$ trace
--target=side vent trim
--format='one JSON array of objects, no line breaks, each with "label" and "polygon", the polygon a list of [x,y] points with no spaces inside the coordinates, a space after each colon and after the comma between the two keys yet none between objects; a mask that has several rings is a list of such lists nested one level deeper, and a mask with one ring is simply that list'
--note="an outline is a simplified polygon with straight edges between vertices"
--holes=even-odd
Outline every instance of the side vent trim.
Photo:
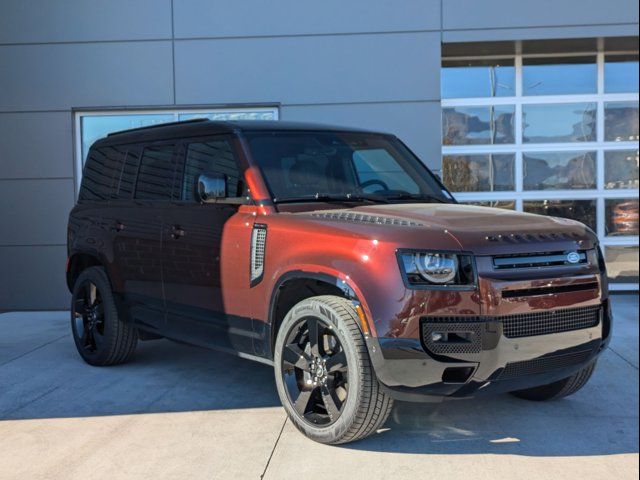
[{"label": "side vent trim", "polygon": [[251,236],[250,265],[250,287],[257,285],[262,280],[264,273],[264,268],[266,248],[267,226],[263,224],[254,224]]}]

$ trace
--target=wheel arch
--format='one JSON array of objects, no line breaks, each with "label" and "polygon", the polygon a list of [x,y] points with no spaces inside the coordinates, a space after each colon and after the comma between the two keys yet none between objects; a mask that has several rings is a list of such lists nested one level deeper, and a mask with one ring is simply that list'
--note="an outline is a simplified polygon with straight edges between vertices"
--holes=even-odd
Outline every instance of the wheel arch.
[{"label": "wheel arch", "polygon": [[[363,321],[367,322],[367,327],[371,332],[372,322],[364,319],[370,319],[369,311],[357,289],[348,278],[340,278],[335,274],[320,272],[314,272],[302,270],[293,270],[282,274],[275,283],[271,295],[268,312],[269,314],[268,321],[270,333],[269,344],[269,357],[273,359],[273,351],[279,327],[287,312],[296,304],[306,298],[321,295],[334,295],[349,299],[353,301],[362,308],[364,315]],[[360,325],[361,331],[364,326]]]},{"label": "wheel arch", "polygon": [[66,276],[66,281],[69,291],[72,292],[76,280],[81,273],[81,272],[90,267],[97,266],[105,267],[105,262],[101,260],[97,254],[88,252],[79,251],[70,255],[67,261]]}]

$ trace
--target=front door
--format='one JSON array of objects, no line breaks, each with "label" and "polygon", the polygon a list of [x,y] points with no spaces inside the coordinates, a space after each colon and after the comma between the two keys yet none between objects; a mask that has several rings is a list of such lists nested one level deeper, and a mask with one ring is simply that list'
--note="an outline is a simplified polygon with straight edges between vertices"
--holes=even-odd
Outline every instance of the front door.
[{"label": "front door", "polygon": [[[215,346],[253,354],[251,320],[228,316],[225,312],[221,281],[221,246],[226,222],[236,213],[243,202],[244,185],[234,152],[232,139],[223,135],[185,142],[181,149],[181,159],[174,192],[174,199],[164,213],[163,226],[163,270],[164,288],[167,313],[167,336],[205,346]],[[197,175],[205,172],[225,174],[227,182],[227,197],[214,203],[201,204],[195,196],[195,183]],[[238,254],[248,255],[248,250],[241,250]]]}]

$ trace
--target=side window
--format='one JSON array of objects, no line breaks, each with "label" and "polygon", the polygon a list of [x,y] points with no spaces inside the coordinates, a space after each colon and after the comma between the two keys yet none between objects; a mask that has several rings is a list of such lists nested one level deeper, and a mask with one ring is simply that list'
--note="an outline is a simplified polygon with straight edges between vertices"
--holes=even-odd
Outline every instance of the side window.
[{"label": "side window", "polygon": [[194,194],[195,180],[198,175],[205,172],[217,173],[226,175],[227,181],[227,193],[229,197],[238,197],[242,196],[244,187],[240,178],[240,174],[236,159],[230,142],[226,139],[213,139],[209,141],[191,143],[187,145],[183,180],[182,185],[182,200],[189,201],[194,201]]},{"label": "side window", "polygon": [[132,198],[135,185],[136,175],[138,171],[139,157],[139,148],[135,146],[130,146],[127,150],[124,162],[121,171],[117,187],[113,196],[116,199],[130,199]]},{"label": "side window", "polygon": [[144,148],[141,158],[135,192],[135,199],[156,200],[170,200],[175,167],[174,158],[175,145],[162,145],[160,146],[151,146]]},{"label": "side window", "polygon": [[387,150],[381,148],[377,149],[358,150],[353,153],[353,164],[360,184],[371,182],[371,192],[382,189],[386,186],[390,190],[401,190],[410,193],[420,193],[420,188]]},{"label": "side window", "polygon": [[125,155],[125,150],[118,146],[110,146],[90,150],[83,172],[83,177],[79,197],[79,201],[98,201],[110,199],[116,189]]}]

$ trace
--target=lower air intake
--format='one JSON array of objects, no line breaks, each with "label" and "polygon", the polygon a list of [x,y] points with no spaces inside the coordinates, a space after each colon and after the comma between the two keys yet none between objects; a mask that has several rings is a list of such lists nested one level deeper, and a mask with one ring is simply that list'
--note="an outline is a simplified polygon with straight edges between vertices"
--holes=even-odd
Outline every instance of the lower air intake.
[{"label": "lower air intake", "polygon": [[586,350],[577,352],[550,356],[524,361],[508,363],[497,379],[502,380],[512,379],[524,376],[552,372],[555,370],[572,366],[577,365],[587,360],[591,354],[593,350]]}]

